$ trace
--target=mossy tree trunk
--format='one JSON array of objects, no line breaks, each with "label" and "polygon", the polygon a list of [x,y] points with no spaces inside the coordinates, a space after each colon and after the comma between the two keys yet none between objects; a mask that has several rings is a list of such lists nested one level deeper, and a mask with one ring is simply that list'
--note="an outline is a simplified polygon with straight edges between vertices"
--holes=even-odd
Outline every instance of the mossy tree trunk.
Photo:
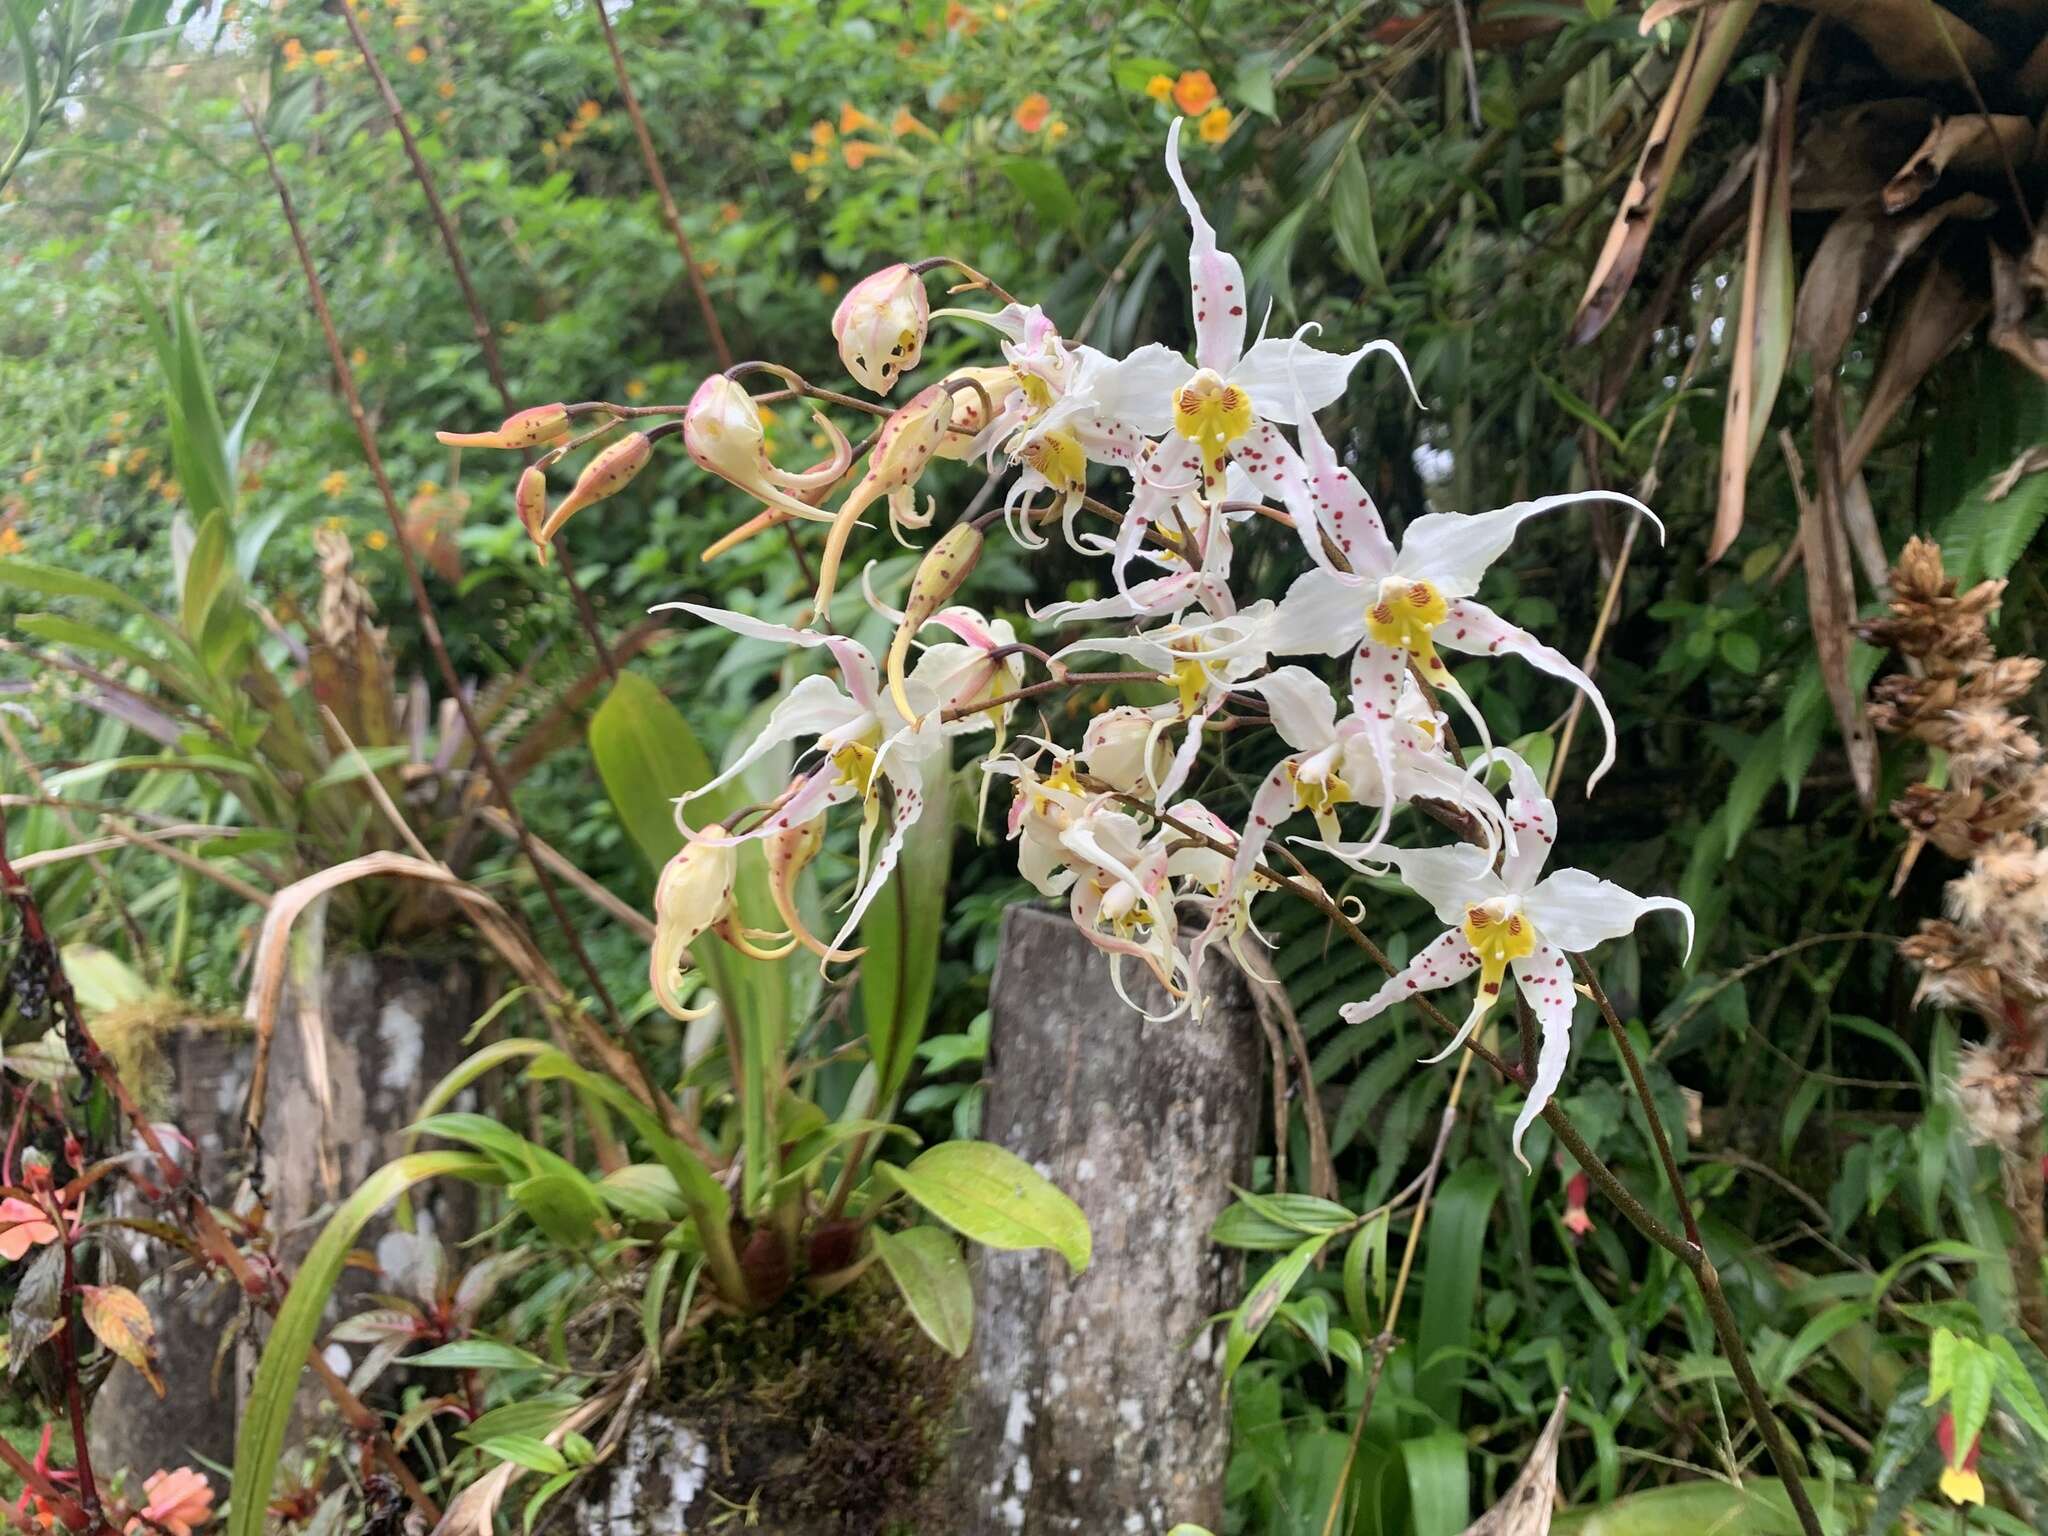
[{"label": "mossy tree trunk", "polygon": [[[1182,1520],[1220,1528],[1229,1424],[1220,1381],[1222,1329],[1208,1320],[1237,1301],[1241,1267],[1207,1240],[1209,1225],[1249,1176],[1260,1114],[1260,1036],[1242,978],[1219,956],[1209,960],[1210,1003],[1202,1019],[1149,1023],[1118,999],[1106,960],[1063,915],[1019,908],[1006,914],[993,991],[985,1137],[1032,1162],[1081,1203],[1092,1225],[1094,1262],[1078,1277],[1044,1254],[991,1254],[982,1262],[949,1536],[1073,1533],[1160,1536]],[[1161,1012],[1162,996],[1126,967],[1127,987],[1147,1008]]]}]

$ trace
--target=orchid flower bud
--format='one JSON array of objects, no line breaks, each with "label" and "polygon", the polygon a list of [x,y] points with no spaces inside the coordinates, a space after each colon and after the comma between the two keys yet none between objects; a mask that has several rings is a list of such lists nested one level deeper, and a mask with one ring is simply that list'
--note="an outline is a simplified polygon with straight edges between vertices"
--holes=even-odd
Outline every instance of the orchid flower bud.
[{"label": "orchid flower bud", "polygon": [[821,814],[797,825],[781,828],[769,834],[763,843],[770,876],[770,888],[779,915],[794,939],[828,963],[848,963],[864,955],[864,948],[844,950],[829,947],[811,934],[802,918],[795,900],[795,883],[822,847],[826,818]]},{"label": "orchid flower bud", "polygon": [[898,378],[918,364],[929,324],[929,303],[923,281],[907,264],[899,263],[877,271],[851,287],[833,314],[831,329],[846,369],[858,382],[875,394],[887,395]]},{"label": "orchid flower bud", "polygon": [[886,673],[891,694],[901,715],[908,720],[916,717],[905,690],[905,663],[912,638],[960,587],[977,562],[983,546],[983,534],[970,523],[956,523],[932,547],[914,573],[903,613],[886,657]]},{"label": "orchid flower bud", "polygon": [[[737,867],[737,847],[724,841],[690,841],[664,866],[654,895],[655,933],[650,952],[650,984],[658,1004],[673,1017],[682,1020],[701,1018],[710,1008],[691,1009],[683,1002],[680,987],[690,946],[731,914]],[[723,837],[723,827],[707,828],[706,839]]]},{"label": "orchid flower bud", "polygon": [[515,510],[524,529],[540,546],[544,560],[547,546],[540,538],[540,530],[546,520],[546,483],[544,471],[536,465],[529,465],[522,472],[516,484],[514,496]]},{"label": "orchid flower bud", "polygon": [[437,430],[436,437],[441,443],[449,446],[520,450],[551,444],[566,436],[570,429],[570,412],[563,403],[554,403],[522,410],[507,418],[496,431],[479,433],[458,433]]},{"label": "orchid flower bud", "polygon": [[751,395],[740,384],[720,373],[704,380],[692,397],[683,421],[684,443],[695,463],[786,515],[776,522],[792,517],[828,522],[830,515],[796,496],[825,491],[844,476],[852,461],[852,449],[842,432],[815,409],[812,418],[831,441],[832,455],[814,468],[798,473],[778,469],[767,456],[764,425]]},{"label": "orchid flower bud", "polygon": [[942,384],[928,386],[890,416],[880,430],[865,473],[835,515],[823,558],[813,612],[821,619],[828,611],[846,546],[861,513],[874,501],[908,491],[928,466],[947,435],[951,423],[954,397]]},{"label": "orchid flower bud", "polygon": [[1089,773],[1127,794],[1155,796],[1171,765],[1172,752],[1151,713],[1134,706],[1118,706],[1095,717],[1087,727],[1078,757]]},{"label": "orchid flower bud", "polygon": [[635,432],[604,448],[588,462],[568,496],[563,499],[541,525],[537,537],[544,545],[576,513],[619,492],[644,468],[652,454],[652,441],[646,433]]}]

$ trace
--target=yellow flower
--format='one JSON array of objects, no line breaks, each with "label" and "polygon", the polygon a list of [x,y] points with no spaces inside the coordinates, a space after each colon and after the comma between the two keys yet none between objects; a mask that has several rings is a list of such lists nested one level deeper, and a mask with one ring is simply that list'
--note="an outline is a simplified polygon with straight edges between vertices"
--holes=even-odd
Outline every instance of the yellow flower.
[{"label": "yellow flower", "polygon": [[1047,135],[1050,140],[1057,141],[1067,136],[1070,130],[1068,124],[1063,120],[1054,120],[1047,129]]},{"label": "yellow flower", "polygon": [[1041,130],[1051,115],[1052,105],[1044,93],[1034,92],[1019,102],[1013,112],[1013,121],[1027,133],[1035,133]]},{"label": "yellow flower", "polygon": [[350,357],[350,363],[353,368],[360,369],[366,366],[369,360],[369,355],[365,349],[359,346],[352,350]]},{"label": "yellow flower", "polygon": [[409,13],[400,15],[394,18],[393,24],[395,28],[406,28],[418,25],[420,20],[419,16]]},{"label": "yellow flower", "polygon": [[368,548],[374,551],[380,551],[387,547],[389,542],[388,536],[381,530],[373,530],[365,537],[365,543]]},{"label": "yellow flower", "polygon": [[174,502],[181,498],[182,492],[180,484],[174,479],[163,481],[159,493],[166,502]]},{"label": "yellow flower", "polygon": [[869,160],[886,152],[887,146],[864,141],[847,140],[842,143],[842,156],[849,169],[859,170]]},{"label": "yellow flower", "polygon": [[1175,82],[1172,78],[1162,74],[1155,74],[1145,83],[1145,93],[1154,100],[1163,103],[1172,96]]},{"label": "yellow flower", "polygon": [[118,458],[111,456],[100,463],[100,471],[104,477],[114,477],[119,471],[120,467]]},{"label": "yellow flower", "polygon": [[795,172],[800,174],[808,172],[814,163],[812,151],[792,151],[789,158],[791,169]]},{"label": "yellow flower", "polygon": [[324,48],[315,51],[311,56],[312,61],[316,67],[326,68],[335,64],[341,57],[339,49]]},{"label": "yellow flower", "polygon": [[12,526],[0,528],[0,555],[11,556],[21,553],[24,543],[18,531]]},{"label": "yellow flower", "polygon": [[1010,11],[1008,7],[1000,3],[991,8],[992,19],[999,23],[1006,22],[1010,16]]},{"label": "yellow flower", "polygon": [[426,62],[428,58],[428,52],[423,46],[416,44],[408,49],[406,56],[408,62],[417,65]]},{"label": "yellow flower", "polygon": [[19,483],[25,487],[34,485],[40,479],[42,471],[40,467],[36,466],[25,470],[19,478]]},{"label": "yellow flower", "polygon": [[1183,71],[1173,86],[1172,93],[1175,103],[1185,115],[1196,116],[1207,110],[1217,100],[1218,92],[1213,80],[1206,70]]},{"label": "yellow flower", "polygon": [[444,99],[452,99],[456,93],[456,88],[453,81],[444,79],[437,86],[437,93]]},{"label": "yellow flower", "polygon": [[636,378],[628,381],[624,388],[627,399],[636,401],[641,399],[646,395],[648,386],[643,380]]},{"label": "yellow flower", "polygon": [[149,450],[144,446],[137,446],[130,451],[123,461],[122,466],[124,472],[131,474],[136,473],[149,458]]},{"label": "yellow flower", "polygon": [[840,280],[834,273],[828,271],[819,273],[816,280],[817,286],[822,294],[829,296],[837,293],[841,285]]},{"label": "yellow flower", "polygon": [[1220,144],[1228,138],[1233,120],[1231,112],[1225,107],[1217,106],[1202,116],[1198,123],[1198,135],[1202,141],[1209,144]]},{"label": "yellow flower", "polygon": [[809,135],[813,145],[820,148],[829,145],[835,137],[835,131],[831,123],[823,118],[814,121],[809,130]]},{"label": "yellow flower", "polygon": [[330,498],[338,497],[348,487],[348,478],[345,472],[337,470],[330,472],[318,482],[320,489]]},{"label": "yellow flower", "polygon": [[602,114],[602,108],[595,100],[585,99],[577,108],[576,115],[579,120],[586,123],[595,122]]},{"label": "yellow flower", "polygon": [[341,532],[346,525],[344,519],[337,515],[331,515],[321,521],[321,527],[327,532]]},{"label": "yellow flower", "polygon": [[437,481],[426,480],[419,483],[416,496],[430,498],[439,495],[441,488]]}]

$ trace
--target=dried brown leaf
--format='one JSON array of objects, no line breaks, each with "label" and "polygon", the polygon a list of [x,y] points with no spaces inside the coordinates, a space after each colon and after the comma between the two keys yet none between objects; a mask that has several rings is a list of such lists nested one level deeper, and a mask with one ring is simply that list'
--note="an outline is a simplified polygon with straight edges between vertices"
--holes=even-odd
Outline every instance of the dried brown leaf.
[{"label": "dried brown leaf", "polygon": [[[1849,670],[1855,602],[1846,538],[1840,520],[1825,503],[1836,498],[1806,493],[1803,465],[1790,431],[1781,431],[1779,438],[1799,508],[1799,540],[1805,567],[1809,615],[1821,676],[1846,749],[1853,782],[1865,807],[1874,806],[1876,783],[1876,742]],[[1829,444],[1817,441],[1822,461],[1820,471],[1825,485],[1831,460],[1836,457]],[[1815,413],[1816,440],[1831,435],[1830,413]]]},{"label": "dried brown leaf", "polygon": [[1693,134],[1732,57],[1739,38],[1754,15],[1760,0],[1730,0],[1699,20],[1681,55],[1677,69],[1665,93],[1575,316],[1570,336],[1573,345],[1584,345],[1599,335],[1631,288],[1657,218]]},{"label": "dried brown leaf", "polygon": [[2002,65],[1996,46],[1980,32],[1932,0],[1786,0],[1789,4],[1840,23],[1863,41],[1884,69],[1900,82],[1952,86],[1958,79],[1957,60],[1976,77],[1998,73]]},{"label": "dried brown leaf", "polygon": [[1843,476],[1858,472],[1881,435],[1937,361],[1990,310],[1990,303],[1947,263],[1939,260],[1931,264],[1890,328],[1885,355],[1865,401],[1864,409],[1843,455]]},{"label": "dried brown leaf", "polygon": [[1885,167],[1899,165],[1922,139],[1937,114],[1933,102],[1923,97],[1893,97],[1861,100],[1843,108],[1812,113],[1802,122],[1793,171],[1793,206],[1797,210],[1845,209],[1877,196],[1887,179]]},{"label": "dried brown leaf", "polygon": [[1979,194],[1967,193],[1902,218],[1887,214],[1876,199],[1868,199],[1843,214],[1831,225],[1808,262],[1800,290],[1795,321],[1795,344],[1810,358],[1817,373],[1836,367],[1853,333],[1858,315],[1879,297],[1905,261],[1948,219],[1986,219],[1996,208],[1994,201]]},{"label": "dried brown leaf", "polygon": [[2048,381],[2048,338],[2029,323],[2042,294],[2039,276],[2029,270],[2029,262],[1993,246],[1990,253],[1993,291],[1992,316],[1988,339],[2043,379]]},{"label": "dried brown leaf", "polygon": [[79,1286],[83,1316],[93,1333],[110,1351],[140,1372],[160,1399],[165,1395],[165,1386],[158,1372],[154,1325],[145,1303],[130,1289],[119,1286]]},{"label": "dried brown leaf", "polygon": [[1924,140],[1884,187],[1883,200],[1886,211],[1897,213],[1919,201],[1945,174],[1952,172],[1965,176],[1982,176],[2000,172],[2006,167],[2029,160],[2033,151],[2035,126],[2027,117],[2007,114],[1974,114],[1937,119]]},{"label": "dried brown leaf", "polygon": [[1566,1419],[1569,1392],[1559,1394],[1555,1407],[1520,1474],[1499,1502],[1466,1529],[1462,1536],[1548,1536],[1556,1503],[1558,1449]]}]

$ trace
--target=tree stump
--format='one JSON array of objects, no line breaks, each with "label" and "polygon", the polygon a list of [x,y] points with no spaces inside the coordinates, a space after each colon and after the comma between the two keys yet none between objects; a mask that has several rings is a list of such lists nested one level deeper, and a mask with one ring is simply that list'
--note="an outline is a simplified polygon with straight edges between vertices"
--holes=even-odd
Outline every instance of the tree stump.
[{"label": "tree stump", "polygon": [[[1260,1036],[1243,979],[1220,954],[1208,959],[1209,1005],[1202,1019],[1149,1024],[1115,995],[1108,962],[1063,915],[1016,907],[1006,913],[993,990],[985,1138],[1026,1158],[1081,1203],[1093,1231],[1093,1264],[1078,1278],[1045,1254],[989,1254],[982,1264],[955,1477],[955,1536],[1081,1532],[1091,1536],[1162,1536],[1180,1521],[1220,1527],[1229,1417],[1221,1392],[1222,1331],[1209,1318],[1239,1301],[1241,1264],[1206,1238],[1211,1223],[1249,1176],[1259,1122]],[[1148,1009],[1163,1011],[1160,991],[1131,964],[1126,986]]]}]

